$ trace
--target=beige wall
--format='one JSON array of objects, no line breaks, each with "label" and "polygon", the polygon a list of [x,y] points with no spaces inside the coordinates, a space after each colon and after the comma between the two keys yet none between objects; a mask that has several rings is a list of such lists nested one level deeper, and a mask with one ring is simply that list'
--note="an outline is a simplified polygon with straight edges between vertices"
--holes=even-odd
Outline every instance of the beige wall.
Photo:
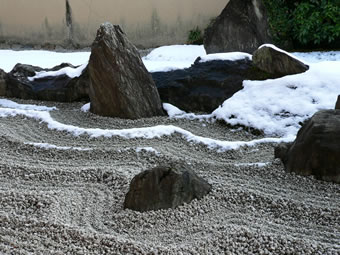
[{"label": "beige wall", "polygon": [[[90,45],[95,36],[95,32],[101,23],[109,21],[115,24],[120,24],[133,42],[139,46],[148,47],[185,42],[189,30],[197,26],[204,29],[211,18],[218,16],[229,0],[69,0],[72,11],[73,29],[72,39],[74,43],[78,44],[82,47]],[[0,42],[14,43],[18,42],[22,44],[43,45],[48,43],[66,46],[68,42],[69,31],[66,25],[66,0],[0,0]]]}]

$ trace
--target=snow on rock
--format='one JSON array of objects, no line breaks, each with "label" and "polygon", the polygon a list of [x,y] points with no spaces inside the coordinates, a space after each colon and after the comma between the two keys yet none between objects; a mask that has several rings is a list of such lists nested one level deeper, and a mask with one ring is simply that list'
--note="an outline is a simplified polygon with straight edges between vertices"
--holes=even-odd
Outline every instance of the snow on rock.
[{"label": "snow on rock", "polygon": [[71,78],[75,78],[80,76],[86,67],[87,67],[88,63],[85,63],[76,68],[68,67],[63,68],[56,71],[45,71],[37,72],[36,75],[32,77],[28,77],[28,80],[33,81],[36,79],[39,79],[47,77],[53,77],[57,76],[66,75]]},{"label": "snow on rock", "polygon": [[233,125],[242,125],[251,127],[262,130],[268,135],[276,135],[290,139],[295,137],[300,127],[300,123],[310,117],[317,111],[323,109],[333,109],[338,95],[340,91],[340,62],[319,62],[321,63],[311,64],[310,68],[307,72],[299,74],[286,76],[278,79],[262,81],[244,81],[243,85],[244,89],[238,92],[231,98],[225,101],[222,106],[217,109],[212,113],[211,117],[224,120]]},{"label": "snow on rock", "polygon": [[81,107],[81,111],[86,112],[88,112],[90,109],[90,105],[92,104],[88,103],[86,104]]},{"label": "snow on rock", "polygon": [[50,111],[57,110],[57,108],[55,107],[50,107],[34,105],[26,104],[19,104],[13,101],[6,99],[0,99],[0,106],[6,108],[19,109],[24,110],[28,110],[45,111]]},{"label": "snow on rock", "polygon": [[165,46],[157,48],[152,51],[146,56],[142,58],[143,61],[146,67],[149,72],[161,72],[170,71],[178,69],[182,69],[190,67],[194,62],[197,58],[197,57],[206,55],[206,52],[203,46],[191,45],[173,45],[171,46]]},{"label": "snow on rock", "polygon": [[199,62],[205,62],[217,60],[224,60],[234,61],[239,60],[246,59],[246,58],[251,60],[252,59],[252,55],[247,53],[239,52],[229,52],[227,53],[220,53],[210,54],[203,56],[201,56],[201,58]]},{"label": "snow on rock", "polygon": [[291,57],[292,58],[297,60],[303,63],[305,62],[292,54],[279,48],[272,44],[264,44],[260,46],[259,49],[263,48],[264,47],[269,47],[275,50],[283,53]]}]

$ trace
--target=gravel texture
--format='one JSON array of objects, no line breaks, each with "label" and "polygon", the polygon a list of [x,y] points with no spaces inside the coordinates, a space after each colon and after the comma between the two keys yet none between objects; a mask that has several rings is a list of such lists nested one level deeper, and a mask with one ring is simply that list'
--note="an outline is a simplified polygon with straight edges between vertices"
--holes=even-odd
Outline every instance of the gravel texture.
[{"label": "gravel texture", "polygon": [[[323,254],[340,254],[340,185],[317,180],[312,177],[304,177],[286,173],[280,161],[274,159],[274,146],[270,144],[219,153],[204,146],[189,143],[177,135],[155,139],[90,138],[86,136],[75,137],[65,132],[49,130],[46,125],[35,120],[19,117],[0,118],[0,254]],[[198,175],[206,179],[212,186],[211,193],[199,201],[195,200],[176,209],[164,210],[141,213],[123,209],[123,202],[133,176],[145,169],[164,163],[173,161],[191,164]],[[53,118],[63,123],[84,127],[93,127],[113,129],[132,128],[168,124],[175,125],[201,136],[230,141],[249,140],[260,138],[245,131],[231,129],[218,122],[212,123],[196,121],[171,119],[164,117],[136,120],[124,120],[101,117],[79,111],[82,104],[66,104],[45,102],[17,101],[23,103],[31,103],[59,107],[58,111],[50,112]],[[92,150],[60,149],[44,149],[28,143],[46,143],[61,147],[87,148]],[[147,150],[136,150],[142,147],[153,147],[158,153]],[[261,165],[248,163],[267,163]]]}]

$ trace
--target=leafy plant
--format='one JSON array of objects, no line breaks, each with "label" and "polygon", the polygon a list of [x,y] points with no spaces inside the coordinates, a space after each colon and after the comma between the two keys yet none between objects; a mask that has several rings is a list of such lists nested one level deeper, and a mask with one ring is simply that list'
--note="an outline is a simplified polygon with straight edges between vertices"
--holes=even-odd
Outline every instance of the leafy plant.
[{"label": "leafy plant", "polygon": [[279,44],[289,40],[294,42],[297,46],[317,47],[321,45],[326,45],[333,42],[340,41],[340,0],[304,0],[300,1],[282,0],[264,0],[267,10],[269,18],[269,22],[272,35],[275,42]]},{"label": "leafy plant", "polygon": [[200,28],[198,26],[194,29],[190,30],[188,34],[188,38],[187,43],[190,44],[200,45],[203,44],[203,34]]}]

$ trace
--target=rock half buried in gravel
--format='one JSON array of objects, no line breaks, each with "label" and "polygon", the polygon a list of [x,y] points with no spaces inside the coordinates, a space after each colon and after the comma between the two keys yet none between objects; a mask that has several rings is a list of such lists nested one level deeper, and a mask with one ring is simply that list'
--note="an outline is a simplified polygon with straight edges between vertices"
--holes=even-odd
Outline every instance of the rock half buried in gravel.
[{"label": "rock half buried in gravel", "polygon": [[128,119],[134,119],[163,115],[161,101],[156,87],[150,75],[146,69],[135,46],[129,41],[120,26],[107,23],[103,23],[97,31],[97,36],[92,46],[91,54],[89,62],[89,69],[91,82],[90,89],[91,108],[90,111],[96,114],[104,116],[125,118]]},{"label": "rock half buried in gravel", "polygon": [[125,197],[124,208],[127,208],[138,211],[146,211],[162,209],[174,208],[184,203],[188,203],[195,199],[200,199],[204,196],[209,193],[211,189],[211,185],[197,175],[187,166],[174,164],[169,166],[161,166],[142,172],[134,177],[131,182],[129,191]]},{"label": "rock half buried in gravel", "polygon": [[327,181],[332,181],[340,184],[340,110],[324,110],[316,113],[299,131],[296,140],[291,144],[281,145],[275,149],[275,157],[280,158],[283,162],[287,171],[290,172],[295,172],[301,175],[314,175],[318,178]]},{"label": "rock half buried in gravel", "polygon": [[252,59],[255,66],[261,70],[274,75],[277,77],[281,77],[287,75],[302,73],[308,70],[309,66],[294,58],[287,54],[283,51],[276,49],[272,47],[263,45],[258,49],[254,53]]}]

